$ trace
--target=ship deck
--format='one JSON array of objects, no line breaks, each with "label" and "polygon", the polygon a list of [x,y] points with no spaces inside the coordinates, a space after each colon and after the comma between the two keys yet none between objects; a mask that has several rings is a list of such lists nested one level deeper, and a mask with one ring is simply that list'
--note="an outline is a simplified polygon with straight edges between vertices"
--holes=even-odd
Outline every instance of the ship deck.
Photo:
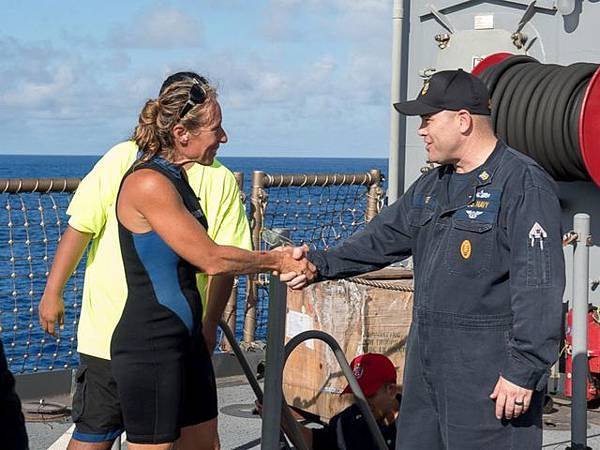
[{"label": "ship deck", "polygon": [[[244,376],[237,375],[218,379],[219,421],[219,431],[222,450],[241,450],[260,449],[261,421],[257,415],[252,414],[254,399],[254,395]],[[59,421],[42,423],[28,422],[27,427],[29,435],[31,450],[40,450],[44,449],[59,450],[65,449],[73,429],[73,425],[70,419]],[[570,401],[559,398],[554,398],[554,411],[544,416],[544,449],[563,449],[570,443]],[[593,449],[600,449],[600,409],[588,411],[588,445]],[[121,448],[126,449],[127,445],[124,439]]]}]

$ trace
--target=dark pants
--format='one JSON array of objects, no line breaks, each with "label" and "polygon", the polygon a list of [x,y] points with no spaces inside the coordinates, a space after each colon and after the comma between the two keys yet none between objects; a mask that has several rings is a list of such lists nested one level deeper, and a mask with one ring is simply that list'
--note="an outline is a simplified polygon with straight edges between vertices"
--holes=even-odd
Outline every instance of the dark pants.
[{"label": "dark pants", "polygon": [[478,318],[439,313],[419,312],[414,317],[408,340],[404,380],[403,399],[399,416],[396,446],[396,450],[443,450],[476,450],[540,449],[542,442],[542,410],[543,392],[535,392],[528,412],[514,420],[498,420],[495,416],[495,402],[489,398],[497,382],[502,365],[507,354],[510,325],[510,317]]},{"label": "dark pants", "polygon": [[0,340],[0,445],[2,449],[11,450],[23,450],[28,448],[28,441],[23,414],[22,414],[20,401],[14,389],[15,383],[14,377],[8,369],[3,346]]}]

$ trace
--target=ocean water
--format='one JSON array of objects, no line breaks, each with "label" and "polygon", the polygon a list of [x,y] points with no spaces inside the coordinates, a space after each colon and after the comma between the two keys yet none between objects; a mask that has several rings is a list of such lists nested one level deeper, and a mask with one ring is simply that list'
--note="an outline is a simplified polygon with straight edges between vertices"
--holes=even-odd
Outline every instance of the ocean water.
[{"label": "ocean water", "polygon": [[[82,263],[65,288],[65,326],[58,339],[42,334],[37,317],[37,305],[45,284],[45,275],[49,270],[58,239],[66,224],[65,211],[70,198],[68,194],[44,195],[34,194],[16,195],[0,194],[0,337],[4,344],[10,368],[15,374],[69,367],[77,364],[76,343],[76,330],[84,268]],[[364,205],[364,187],[361,195],[344,188],[335,187],[330,189],[308,188],[270,189],[268,212],[265,218],[265,227],[281,227],[291,229],[295,242],[314,241],[319,246],[345,237],[359,229],[365,221],[359,217]],[[254,158],[224,157],[220,161],[233,171],[244,173],[244,190],[249,198],[253,170],[261,170],[269,174],[364,173],[371,169],[380,169],[384,175],[387,171],[387,159],[301,158]],[[0,178],[14,178],[83,177],[101,156],[50,156],[0,155]],[[256,339],[265,339],[267,319],[267,297],[265,289],[259,290]],[[245,279],[241,277],[239,289],[236,334],[239,340],[243,329]],[[303,214],[289,214],[290,208],[295,208]]]},{"label": "ocean water", "polygon": [[[388,160],[384,158],[275,158],[231,157],[219,157],[218,159],[231,170],[235,172],[243,172],[245,180],[251,180],[251,175],[254,170],[261,170],[268,173],[316,173],[365,172],[371,169],[379,169],[385,174],[388,169]],[[0,155],[0,178],[37,178],[60,177],[83,177],[93,166],[101,156],[72,156],[12,155]]]}]

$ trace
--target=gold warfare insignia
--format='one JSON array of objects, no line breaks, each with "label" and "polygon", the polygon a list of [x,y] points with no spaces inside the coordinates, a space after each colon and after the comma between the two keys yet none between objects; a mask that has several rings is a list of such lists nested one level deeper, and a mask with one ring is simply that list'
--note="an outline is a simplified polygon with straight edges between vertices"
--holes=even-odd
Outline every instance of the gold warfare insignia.
[{"label": "gold warfare insignia", "polygon": [[421,96],[425,96],[427,94],[429,87],[429,80],[425,80],[424,83],[421,93]]},{"label": "gold warfare insignia", "polygon": [[469,259],[471,255],[472,249],[471,243],[469,240],[465,240],[461,243],[460,250],[461,256],[465,259]]},{"label": "gold warfare insignia", "polygon": [[483,181],[489,180],[490,176],[487,172],[488,171],[483,171],[477,176]]}]

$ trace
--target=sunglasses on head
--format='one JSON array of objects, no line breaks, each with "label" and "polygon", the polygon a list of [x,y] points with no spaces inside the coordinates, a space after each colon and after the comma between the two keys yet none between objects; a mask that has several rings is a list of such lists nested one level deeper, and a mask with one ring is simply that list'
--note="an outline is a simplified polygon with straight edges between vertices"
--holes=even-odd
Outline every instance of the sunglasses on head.
[{"label": "sunglasses on head", "polygon": [[178,121],[180,120],[195,106],[201,104],[205,101],[207,96],[205,88],[206,81],[203,77],[199,81],[195,80],[190,90],[189,97],[186,103],[181,110]]}]

